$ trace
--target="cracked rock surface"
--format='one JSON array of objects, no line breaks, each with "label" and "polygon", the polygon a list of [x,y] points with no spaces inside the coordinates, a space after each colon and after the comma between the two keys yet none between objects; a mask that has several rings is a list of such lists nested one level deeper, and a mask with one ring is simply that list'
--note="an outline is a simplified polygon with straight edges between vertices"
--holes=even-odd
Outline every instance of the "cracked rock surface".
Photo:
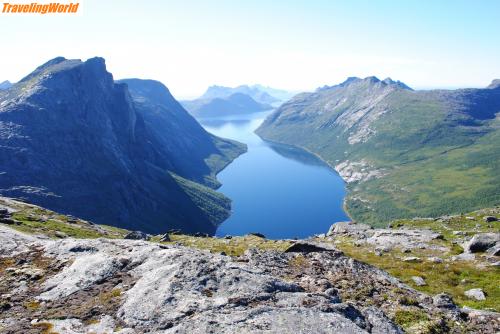
[{"label": "cracked rock surface", "polygon": [[[397,311],[406,307],[397,297],[403,295],[416,301],[432,321],[465,323],[454,304],[447,308],[441,308],[433,304],[432,298],[413,290],[385,272],[347,257],[333,248],[319,250],[314,248],[295,252],[283,252],[248,249],[243,256],[231,257],[182,246],[161,244],[142,240],[108,239],[78,239],[68,238],[56,240],[24,235],[7,227],[0,227],[0,293],[2,297],[0,323],[3,333],[40,333],[44,331],[60,333],[337,333],[404,333],[392,319]],[[13,266],[23,270],[12,271]]]}]

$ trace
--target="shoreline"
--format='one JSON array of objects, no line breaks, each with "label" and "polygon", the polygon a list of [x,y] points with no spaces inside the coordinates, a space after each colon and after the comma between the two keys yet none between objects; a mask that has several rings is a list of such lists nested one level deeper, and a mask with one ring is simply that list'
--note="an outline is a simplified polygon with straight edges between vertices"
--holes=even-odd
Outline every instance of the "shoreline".
[{"label": "shoreline", "polygon": [[346,193],[343,200],[342,209],[347,216],[351,220],[349,221],[355,222],[351,215],[347,209],[347,197],[349,193],[347,185],[349,184],[346,181],[334,167],[332,164],[327,161],[317,153],[313,152],[306,148],[298,145],[294,145],[282,142],[267,139],[263,137],[258,133],[257,134],[257,129],[253,132],[264,141],[267,142],[282,145],[288,146],[296,149],[300,149],[316,157],[322,162],[328,166],[328,168],[335,172],[342,180],[344,182]]}]

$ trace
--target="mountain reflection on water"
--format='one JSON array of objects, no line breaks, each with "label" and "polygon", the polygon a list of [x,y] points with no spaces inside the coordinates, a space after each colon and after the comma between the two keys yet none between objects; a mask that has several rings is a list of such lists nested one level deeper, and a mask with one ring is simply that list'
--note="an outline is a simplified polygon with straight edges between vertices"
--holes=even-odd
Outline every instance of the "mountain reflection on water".
[{"label": "mountain reflection on water", "polygon": [[315,156],[303,150],[289,146],[265,141],[258,137],[254,132],[270,112],[261,112],[234,118],[204,119],[199,120],[205,129],[215,135],[240,141],[248,145],[248,152],[238,158],[219,174],[218,178],[223,184],[219,191],[232,199],[232,215],[220,225],[216,235],[242,235],[252,232],[261,232],[269,238],[300,238],[326,232],[331,223],[348,219],[342,208],[343,199],[345,195],[345,184],[337,173]]}]

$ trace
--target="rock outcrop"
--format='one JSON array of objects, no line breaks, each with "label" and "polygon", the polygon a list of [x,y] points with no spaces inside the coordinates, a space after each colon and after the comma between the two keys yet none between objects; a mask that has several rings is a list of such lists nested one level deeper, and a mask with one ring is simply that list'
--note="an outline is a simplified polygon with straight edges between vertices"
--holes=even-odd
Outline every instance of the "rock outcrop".
[{"label": "rock outcrop", "polygon": [[[0,209],[7,209],[21,224],[13,227],[33,233],[28,235],[12,229],[12,225],[0,224],[0,328],[5,334],[46,332],[67,333],[235,333],[404,333],[454,333],[464,329],[476,333],[494,333],[499,328],[498,313],[459,308],[448,294],[438,294],[433,298],[411,288],[386,272],[345,255],[328,239],[333,237],[348,238],[348,233],[317,239],[289,241],[267,240],[256,236],[234,237],[230,239],[172,235],[173,240],[159,241],[163,236],[152,236],[151,241],[125,239],[127,231],[91,224],[76,218],[63,216],[39,207],[0,197]],[[239,239],[257,241],[256,246],[242,251],[240,242],[236,255],[228,256],[220,252]],[[67,233],[65,239],[53,238],[53,229]],[[197,248],[213,244],[213,252]],[[179,244],[183,240],[188,240],[189,247]]]},{"label": "rock outcrop", "polygon": [[[68,239],[56,241],[27,237],[0,226],[0,242],[3,258],[39,256],[45,260],[43,267],[29,260],[24,264],[25,272],[36,269],[40,277],[17,280],[28,275],[23,272],[7,270],[0,283],[3,294],[10,294],[8,310],[2,313],[0,324],[6,334],[25,329],[26,333],[34,326],[49,323],[56,332],[87,332],[99,323],[103,332],[119,329],[119,333],[161,332],[166,333],[225,333],[262,331],[267,332],[324,333],[334,332],[353,333],[398,333],[402,332],[382,312],[368,308],[357,308],[341,303],[336,294],[332,295],[317,288],[312,292],[309,287],[301,286],[302,282],[290,282],[270,271],[295,259],[293,254],[270,254],[250,253],[239,260],[179,246],[169,246],[133,240],[107,240],[103,239],[85,240]],[[37,305],[35,314],[21,311],[15,301],[20,297]],[[338,253],[325,253],[321,258],[340,267],[345,260]],[[396,281],[373,268],[373,275],[365,279],[382,280],[397,286]],[[264,259],[269,263],[265,268],[254,264]],[[116,299],[115,303],[103,303],[94,299]],[[64,315],[65,320],[54,320],[51,315]],[[27,247],[11,247],[12,240]],[[362,268],[363,264],[353,264],[353,268]],[[7,281],[10,286],[9,292],[5,290]],[[319,255],[310,255],[312,260]]]},{"label": "rock outcrop", "polygon": [[481,252],[487,252],[491,249],[493,254],[497,252],[496,246],[500,245],[500,233],[478,233],[471,238],[464,246],[464,249],[468,252],[472,253]]}]

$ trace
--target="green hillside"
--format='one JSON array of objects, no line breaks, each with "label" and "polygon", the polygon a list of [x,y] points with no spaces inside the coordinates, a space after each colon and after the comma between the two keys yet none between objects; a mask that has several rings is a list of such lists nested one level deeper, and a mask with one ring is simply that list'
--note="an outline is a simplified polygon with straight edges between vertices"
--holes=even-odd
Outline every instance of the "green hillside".
[{"label": "green hillside", "polygon": [[364,79],[352,78],[339,85],[320,89],[313,93],[300,94],[285,104],[269,117],[256,132],[265,139],[299,146],[319,155],[340,173],[348,183],[346,205],[348,212],[354,220],[369,222],[373,225],[382,225],[393,219],[420,216],[436,216],[467,211],[500,204],[500,178],[497,165],[500,160],[500,120],[496,113],[500,111],[500,90],[495,84],[485,89],[414,91],[402,83],[388,79],[381,81],[373,77]]}]

